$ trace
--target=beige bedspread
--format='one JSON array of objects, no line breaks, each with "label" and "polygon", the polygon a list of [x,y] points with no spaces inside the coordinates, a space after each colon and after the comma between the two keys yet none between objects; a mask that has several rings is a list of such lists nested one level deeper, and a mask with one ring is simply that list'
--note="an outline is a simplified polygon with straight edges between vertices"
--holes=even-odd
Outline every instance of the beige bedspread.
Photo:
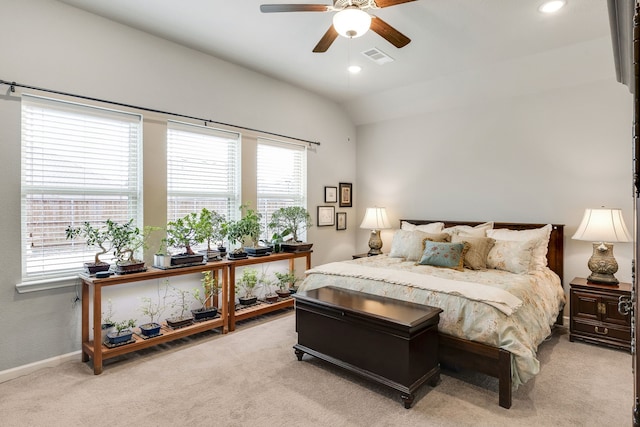
[{"label": "beige bedspread", "polygon": [[[440,319],[439,330],[450,335],[506,349],[513,354],[512,361],[513,383],[516,387],[530,379],[539,372],[539,362],[536,357],[537,347],[550,333],[559,311],[566,301],[559,277],[549,269],[522,275],[496,270],[479,271],[469,270],[460,271],[421,265],[383,255],[338,263],[327,264],[310,270],[299,290],[306,290],[326,286],[334,286],[443,308]],[[473,284],[479,284],[476,290]]]}]

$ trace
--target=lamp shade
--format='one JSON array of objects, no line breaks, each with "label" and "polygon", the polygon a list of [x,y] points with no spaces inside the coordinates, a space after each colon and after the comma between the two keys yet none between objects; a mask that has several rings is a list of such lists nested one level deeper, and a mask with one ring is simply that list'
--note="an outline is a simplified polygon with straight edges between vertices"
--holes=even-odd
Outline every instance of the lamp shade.
[{"label": "lamp shade", "polygon": [[386,209],[383,207],[374,207],[370,208],[367,208],[364,218],[359,228],[374,230],[378,230],[391,228],[391,226],[387,216]]},{"label": "lamp shade", "polygon": [[336,13],[333,17],[333,26],[337,33],[344,37],[353,38],[359,37],[366,33],[370,27],[371,23],[371,16],[364,11],[354,6],[350,6]]},{"label": "lamp shade", "polygon": [[631,238],[624,222],[621,209],[613,208],[599,208],[595,209],[586,209],[582,221],[572,239],[595,242],[629,242]]}]

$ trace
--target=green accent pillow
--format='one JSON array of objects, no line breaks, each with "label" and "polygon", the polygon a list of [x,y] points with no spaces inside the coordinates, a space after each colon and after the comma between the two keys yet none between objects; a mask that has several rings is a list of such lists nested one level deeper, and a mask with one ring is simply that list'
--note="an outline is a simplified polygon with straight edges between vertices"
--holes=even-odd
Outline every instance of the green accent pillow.
[{"label": "green accent pillow", "polygon": [[469,245],[465,242],[456,243],[442,242],[435,242],[426,240],[425,243],[425,248],[422,257],[418,263],[421,265],[428,265],[438,267],[450,268],[462,271],[464,268],[464,257]]}]

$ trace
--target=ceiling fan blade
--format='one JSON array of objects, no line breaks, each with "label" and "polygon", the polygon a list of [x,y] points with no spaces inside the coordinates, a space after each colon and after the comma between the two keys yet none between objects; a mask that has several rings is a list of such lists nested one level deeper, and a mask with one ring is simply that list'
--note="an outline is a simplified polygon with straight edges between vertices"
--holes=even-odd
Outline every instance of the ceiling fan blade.
[{"label": "ceiling fan blade", "polygon": [[339,36],[332,24],[330,27],[318,43],[313,50],[314,53],[321,53],[326,52],[333,42]]},{"label": "ceiling fan blade", "polygon": [[407,37],[378,17],[376,16],[372,16],[371,24],[370,29],[385,39],[396,47],[401,48],[407,45],[411,40]]},{"label": "ceiling fan blade", "polygon": [[416,1],[417,0],[375,0],[375,2],[378,7],[379,8],[383,8],[393,6],[400,4],[405,3]]},{"label": "ceiling fan blade", "polygon": [[266,13],[291,12],[325,12],[331,10],[331,6],[320,4],[264,4],[260,6],[261,12]]}]

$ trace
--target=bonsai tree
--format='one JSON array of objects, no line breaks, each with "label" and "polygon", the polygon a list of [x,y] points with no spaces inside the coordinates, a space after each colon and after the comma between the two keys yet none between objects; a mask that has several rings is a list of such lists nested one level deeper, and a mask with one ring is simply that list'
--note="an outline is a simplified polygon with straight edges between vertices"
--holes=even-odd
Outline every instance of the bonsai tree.
[{"label": "bonsai tree", "polygon": [[85,221],[81,227],[73,227],[70,225],[65,229],[66,239],[74,239],[79,236],[85,237],[85,241],[88,246],[97,246],[100,250],[95,253],[93,267],[98,266],[108,266],[109,264],[100,260],[100,256],[110,251],[111,247],[107,245],[109,240],[109,235],[105,229],[92,226],[89,222]]},{"label": "bonsai tree", "polygon": [[116,335],[118,336],[130,333],[130,328],[135,327],[136,323],[136,319],[129,319],[123,321],[114,323],[114,327],[116,330]]},{"label": "bonsai tree", "polygon": [[166,242],[169,247],[184,248],[186,255],[194,255],[192,248],[193,245],[203,242],[202,234],[198,233],[197,228],[198,230],[199,215],[193,212],[183,217],[167,223],[167,233]]},{"label": "bonsai tree", "polygon": [[219,289],[218,284],[213,275],[211,271],[204,271],[202,281],[201,279],[202,287],[200,288],[195,288],[193,291],[193,296],[195,300],[199,302],[201,306],[201,311],[209,307],[215,307],[217,304],[214,303],[214,297],[218,295]]},{"label": "bonsai tree", "polygon": [[174,298],[170,304],[170,307],[174,310],[172,313],[172,318],[168,320],[168,323],[180,323],[180,322],[192,320],[192,316],[188,314],[190,308],[190,304],[188,301],[189,291],[177,288],[172,286],[171,288],[172,294]]},{"label": "bonsai tree", "polygon": [[268,277],[264,271],[263,271],[258,280],[259,285],[264,287],[265,291],[265,298],[269,299],[269,297],[276,297],[277,299],[277,295],[274,291],[275,281],[269,278]]},{"label": "bonsai tree", "polygon": [[200,242],[207,242],[207,252],[212,252],[211,243],[221,242],[226,237],[227,228],[223,226],[226,221],[224,216],[215,211],[211,211],[206,208],[202,208],[197,221],[195,223],[196,240]]},{"label": "bonsai tree", "polygon": [[227,236],[231,243],[245,244],[245,240],[251,240],[251,247],[256,247],[261,233],[261,223],[260,225],[261,214],[249,208],[247,204],[240,206],[240,210],[244,211],[244,215],[240,220],[229,223],[226,228],[227,232]]},{"label": "bonsai tree", "polygon": [[168,292],[168,286],[164,286],[164,295],[161,294],[160,286],[158,290],[157,300],[154,301],[151,297],[140,297],[142,303],[139,309],[141,313],[149,318],[149,324],[158,323],[162,314],[166,308],[166,300]]},{"label": "bonsai tree", "polygon": [[281,290],[287,290],[290,288],[294,288],[295,284],[299,279],[295,275],[295,271],[292,271],[284,273],[279,272],[275,272],[275,275],[278,280],[278,283]]},{"label": "bonsai tree", "polygon": [[281,208],[272,213],[270,224],[269,222],[268,227],[274,230],[283,238],[290,234],[292,235],[291,241],[299,243],[298,234],[312,225],[311,217],[305,208],[298,206],[290,206]]},{"label": "bonsai tree", "polygon": [[131,219],[125,223],[121,224],[108,219],[106,232],[111,242],[111,246],[114,251],[117,265],[127,265],[143,262],[135,258],[136,251],[144,247],[146,238],[150,230],[145,234],[138,227],[133,224],[134,219]]},{"label": "bonsai tree", "polygon": [[254,293],[253,293],[258,281],[257,270],[252,268],[245,268],[242,273],[241,278],[237,280],[236,287],[236,292],[243,291],[243,298],[250,298],[254,297]]}]

